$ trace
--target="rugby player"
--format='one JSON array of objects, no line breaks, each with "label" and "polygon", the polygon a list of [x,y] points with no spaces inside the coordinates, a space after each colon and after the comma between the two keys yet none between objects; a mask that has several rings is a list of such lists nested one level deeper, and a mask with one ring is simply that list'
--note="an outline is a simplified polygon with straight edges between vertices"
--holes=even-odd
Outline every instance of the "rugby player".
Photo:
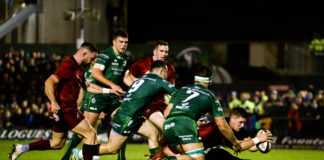
[{"label": "rugby player", "polygon": [[[126,31],[122,30],[119,30],[114,33],[112,43],[114,44],[109,48],[104,50],[99,54],[95,63],[91,70],[89,70],[91,76],[87,78],[92,80],[96,85],[103,86],[110,88],[106,91],[109,92],[109,89],[113,89],[117,91],[120,95],[124,95],[125,91],[120,87],[123,82],[123,76],[125,72],[129,67],[129,57],[124,54],[127,48],[128,44],[128,35]],[[116,95],[100,95],[94,94],[88,93],[90,94],[84,94],[84,100],[82,103],[81,109],[84,110],[84,115],[89,121],[92,126],[96,126],[97,120],[101,112],[103,112],[109,115],[108,118],[110,118],[110,115],[120,104],[119,97]],[[78,135],[74,134],[72,137],[67,149],[65,153],[62,158],[62,160],[68,160],[71,154],[71,150],[75,147],[80,143],[81,139]]]},{"label": "rugby player", "polygon": [[184,159],[191,159],[202,160],[205,158],[204,153],[204,147],[197,129],[197,121],[200,117],[208,112],[210,112],[215,121],[215,125],[217,126],[224,137],[229,140],[235,152],[239,152],[241,150],[241,146],[224,118],[223,111],[219,102],[212,92],[208,90],[209,83],[211,82],[211,76],[212,74],[209,68],[205,66],[200,66],[195,73],[195,84],[182,87],[173,95],[165,112],[167,117],[163,125],[163,133],[171,146],[176,147],[181,154],[176,156],[167,156],[160,152],[153,157],[153,159],[175,159],[179,160]]},{"label": "rugby player", "polygon": [[[157,96],[163,93],[166,94],[172,95],[176,90],[172,84],[165,80],[167,77],[167,71],[166,64],[161,61],[154,61],[151,66],[151,72],[138,79],[132,84],[127,92],[125,97],[121,105],[117,110],[114,116],[113,121],[113,127],[110,133],[109,142],[105,144],[98,145],[98,150],[97,150],[100,155],[109,154],[116,154],[126,141],[128,137],[136,132],[148,138],[150,152],[154,155],[160,148],[157,137],[158,137],[158,130],[150,121],[143,118],[142,114],[145,109],[155,98]],[[82,158],[82,154],[77,154],[81,156],[77,158]],[[144,131],[143,128],[150,129]]]},{"label": "rugby player", "polygon": [[[28,151],[39,150],[62,149],[66,141],[67,135],[69,130],[82,136],[83,137],[83,152],[85,160],[92,160],[96,146],[96,133],[89,122],[77,108],[77,101],[80,90],[81,87],[88,92],[97,94],[106,93],[107,88],[103,88],[94,84],[87,82],[84,76],[84,66],[88,65],[91,61],[95,59],[98,53],[97,48],[92,43],[84,42],[76,53],[72,56],[67,58],[60,64],[56,70],[45,82],[45,92],[51,103],[49,109],[50,115],[49,117],[53,125],[52,140],[41,140],[24,145],[18,144],[13,144],[11,153],[9,155],[9,160],[15,160],[22,154]],[[109,91],[112,93],[116,93],[118,92],[114,89]]]}]

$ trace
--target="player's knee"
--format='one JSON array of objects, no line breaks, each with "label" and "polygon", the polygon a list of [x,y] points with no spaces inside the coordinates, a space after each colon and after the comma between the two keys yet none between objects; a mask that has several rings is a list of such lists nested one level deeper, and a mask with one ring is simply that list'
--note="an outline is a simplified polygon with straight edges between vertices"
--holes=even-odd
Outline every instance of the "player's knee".
[{"label": "player's knee", "polygon": [[65,143],[65,141],[50,141],[50,145],[51,149],[60,149],[64,147]]}]

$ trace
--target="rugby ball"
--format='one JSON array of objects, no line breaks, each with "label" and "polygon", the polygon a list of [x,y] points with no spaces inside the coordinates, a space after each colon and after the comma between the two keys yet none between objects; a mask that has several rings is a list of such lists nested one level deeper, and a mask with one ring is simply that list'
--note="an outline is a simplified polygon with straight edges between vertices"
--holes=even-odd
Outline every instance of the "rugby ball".
[{"label": "rugby ball", "polygon": [[[261,153],[268,153],[271,149],[271,143],[266,141],[267,142],[261,142],[256,145],[256,146]],[[260,131],[263,133],[265,133],[265,131],[263,130]]]}]

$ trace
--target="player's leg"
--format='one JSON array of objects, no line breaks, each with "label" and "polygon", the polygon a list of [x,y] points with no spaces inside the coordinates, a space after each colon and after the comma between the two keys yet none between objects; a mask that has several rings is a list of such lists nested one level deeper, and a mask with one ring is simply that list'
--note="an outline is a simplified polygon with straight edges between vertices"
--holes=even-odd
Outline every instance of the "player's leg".
[{"label": "player's leg", "polygon": [[[81,141],[82,141],[82,137],[79,137],[81,136],[75,133],[73,133],[73,134],[64,153],[63,158],[62,156],[61,160],[69,160],[70,158],[71,152],[72,154],[72,149],[78,146]],[[86,92],[84,93],[87,93],[83,95],[82,103],[80,109],[80,110],[83,114],[84,112],[87,108],[88,105],[89,107],[89,96],[92,95]],[[87,118],[86,115],[85,117]]]},{"label": "player's leg", "polygon": [[40,140],[27,144],[23,145],[19,144],[15,144],[12,146],[12,150],[9,155],[9,159],[11,160],[15,160],[16,159],[22,154],[25,152],[29,151],[38,150],[46,150],[55,149],[59,149],[63,148],[66,140],[67,132],[60,133],[58,132],[53,131],[52,134],[52,139],[50,140]]},{"label": "player's leg", "polygon": [[163,124],[165,120],[163,114],[160,112],[156,112],[152,113],[149,117],[149,120],[159,129],[162,131],[163,129]]},{"label": "player's leg", "polygon": [[124,136],[119,134],[113,130],[111,130],[109,138],[109,142],[105,144],[100,144],[99,150],[99,154],[101,155],[110,154],[117,154],[119,150],[124,144],[126,141],[128,137],[129,136]]},{"label": "player's leg", "polygon": [[[72,136],[72,137],[69,143],[65,153],[63,157],[62,156],[62,160],[69,160],[69,158],[72,152],[72,149],[78,146],[78,145],[82,140],[82,139],[79,134],[74,133]],[[96,130],[96,127],[97,119],[99,115],[100,114],[85,111],[84,114],[85,118],[89,121],[90,125],[93,126],[94,130]],[[100,143],[99,142],[99,141],[96,137],[96,144]]]},{"label": "player's leg", "polygon": [[141,126],[138,131],[139,134],[147,138],[148,140],[148,142],[150,153],[153,156],[158,152],[161,150],[159,143],[159,131],[149,120],[145,120]]}]

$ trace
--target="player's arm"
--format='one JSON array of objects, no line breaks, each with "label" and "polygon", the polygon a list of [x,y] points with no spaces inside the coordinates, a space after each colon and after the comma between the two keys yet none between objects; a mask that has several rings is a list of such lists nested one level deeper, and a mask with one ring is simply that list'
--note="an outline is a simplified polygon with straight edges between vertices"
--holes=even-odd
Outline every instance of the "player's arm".
[{"label": "player's arm", "polygon": [[53,112],[55,115],[60,109],[60,108],[55,97],[55,95],[54,88],[57,83],[59,83],[59,80],[57,76],[53,74],[45,81],[45,93],[50,101],[51,103],[51,111],[49,112]]},{"label": "player's arm", "polygon": [[93,78],[101,83],[106,85],[112,88],[113,89],[118,90],[118,92],[122,93],[124,92],[121,87],[117,85],[105,77],[102,72],[104,70],[105,66],[101,64],[97,63],[95,63],[92,70],[91,77],[93,77]]},{"label": "player's arm", "polygon": [[233,150],[236,152],[240,151],[241,150],[241,146],[240,144],[234,135],[231,128],[229,126],[224,117],[214,117],[214,118],[216,125],[222,134],[233,146]]},{"label": "player's arm", "polygon": [[123,79],[124,84],[127,84],[125,85],[130,86],[134,81],[138,79],[139,78],[137,78],[131,74],[129,70],[128,69],[125,73],[125,75]]},{"label": "player's arm", "polygon": [[102,87],[93,83],[88,83],[90,82],[86,81],[86,91],[90,93],[99,94],[114,94],[118,96],[121,96],[125,94],[125,92],[124,91],[120,92],[117,90],[112,88],[110,89]]},{"label": "player's arm", "polygon": [[78,108],[81,104],[83,99],[83,92],[84,92],[83,88],[81,88],[78,96],[77,103]]},{"label": "player's arm", "polygon": [[242,150],[246,150],[247,149],[252,152],[254,152],[258,150],[256,146],[256,144],[263,142],[270,141],[268,142],[272,142],[272,136],[271,132],[266,132],[264,133],[259,131],[256,136],[256,137],[253,138],[249,137],[246,138],[241,142]]}]

